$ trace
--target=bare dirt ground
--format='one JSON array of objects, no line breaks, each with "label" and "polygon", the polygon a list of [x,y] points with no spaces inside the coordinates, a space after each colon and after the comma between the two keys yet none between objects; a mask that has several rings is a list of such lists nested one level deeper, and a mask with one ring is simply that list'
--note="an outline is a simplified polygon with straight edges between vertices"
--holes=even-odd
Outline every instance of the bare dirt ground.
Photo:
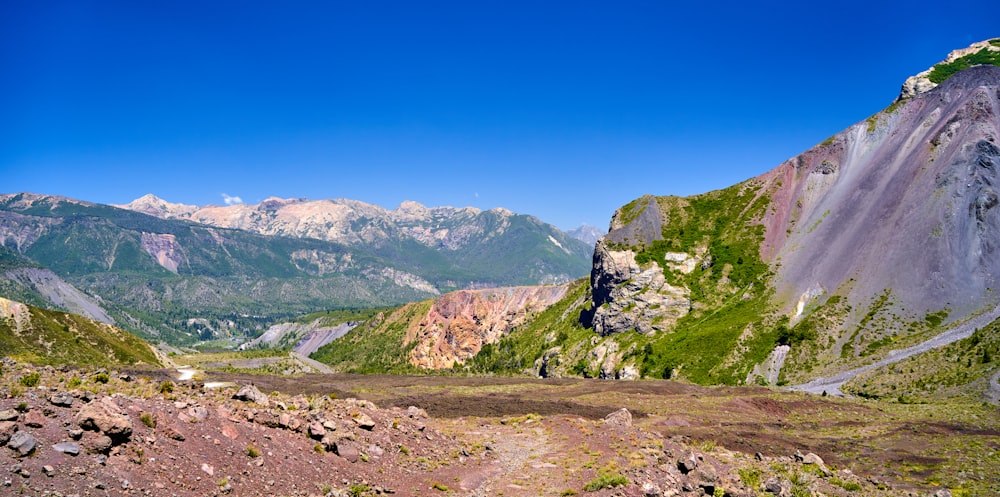
[{"label": "bare dirt ground", "polygon": [[[707,388],[666,381],[619,382],[577,379],[467,378],[432,376],[300,375],[289,377],[204,373],[196,380],[175,383],[175,370],[109,372],[106,384],[97,372],[18,366],[6,367],[0,381],[0,419],[0,462],[0,495],[64,496],[69,495],[303,495],[637,496],[704,495],[754,496],[765,495],[933,495],[946,487],[972,495],[1000,494],[1000,415],[989,405],[907,405],[835,399],[756,388]],[[110,403],[131,422],[132,433],[104,447],[101,428],[82,429],[80,412],[88,406]],[[233,398],[241,385],[252,385],[268,397],[267,405]],[[28,434],[37,442],[34,450],[22,455],[3,434]],[[78,443],[78,456],[55,450],[57,443]],[[74,399],[72,406],[52,400],[64,392]],[[234,388],[210,389],[203,384],[233,382]],[[41,373],[36,386],[22,383],[33,372]],[[174,384],[174,392],[159,392],[168,380]]]}]

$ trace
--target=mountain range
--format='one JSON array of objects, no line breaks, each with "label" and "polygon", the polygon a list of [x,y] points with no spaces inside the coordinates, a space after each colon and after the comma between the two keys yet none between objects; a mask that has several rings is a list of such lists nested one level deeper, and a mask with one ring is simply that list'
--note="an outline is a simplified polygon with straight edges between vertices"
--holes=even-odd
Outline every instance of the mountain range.
[{"label": "mountain range", "polygon": [[0,264],[4,271],[0,284],[3,295],[38,306],[74,311],[103,322],[112,322],[149,338],[180,344],[257,335],[275,321],[321,310],[396,305],[456,289],[563,282],[586,275],[591,248],[533,217],[502,210],[430,208],[407,202],[394,212],[357,201],[312,201],[271,199],[256,205],[192,208],[146,196],[122,208],[53,196],[24,193],[0,195]]}]

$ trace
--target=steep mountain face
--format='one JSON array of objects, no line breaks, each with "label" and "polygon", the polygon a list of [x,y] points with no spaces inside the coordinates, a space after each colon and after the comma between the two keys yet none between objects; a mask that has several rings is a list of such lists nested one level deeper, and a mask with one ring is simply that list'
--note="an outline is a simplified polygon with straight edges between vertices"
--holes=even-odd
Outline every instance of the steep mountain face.
[{"label": "steep mountain face", "polygon": [[[796,381],[886,356],[891,346],[916,343],[955,323],[998,306],[997,279],[1000,274],[1000,213],[996,188],[1000,163],[1000,67],[984,65],[959,71],[936,87],[902,100],[763,175],[730,188],[688,198],[645,197],[617,211],[610,231],[596,246],[592,276],[592,310],[585,318],[601,335],[638,331],[651,337],[647,356],[669,356],[670,372],[699,381],[764,379],[769,360],[761,360],[761,346],[774,347],[777,355],[789,354],[781,379]],[[695,352],[676,336],[692,339],[721,313],[732,316],[703,339],[715,344],[716,364],[706,371],[695,364],[702,353],[686,358],[670,352]]]},{"label": "steep mountain face", "polygon": [[318,200],[270,198],[258,204],[196,207],[169,203],[149,194],[121,207],[166,219],[182,219],[212,226],[250,231],[262,234],[325,240],[363,249],[400,262],[409,270],[432,263],[453,265],[452,277],[432,279],[439,289],[444,290],[474,286],[484,287],[517,284],[555,283],[568,281],[587,273],[586,262],[591,250],[585,244],[530,216],[518,215],[500,208],[483,211],[474,208],[426,207],[416,202],[406,201],[393,211],[355,200]]},{"label": "steep mountain face", "polygon": [[558,285],[457,291],[447,294],[435,300],[429,310],[417,324],[407,330],[406,342],[416,344],[409,354],[410,364],[425,369],[437,369],[450,368],[457,363],[462,363],[479,352],[485,344],[495,343],[504,335],[565,296],[568,285]]},{"label": "steep mountain face", "polygon": [[579,283],[569,284],[453,291],[435,299],[408,304],[388,312],[382,312],[356,324],[347,334],[323,346],[310,357],[325,363],[338,372],[365,373],[385,372],[404,373],[416,373],[432,369],[439,370],[457,367],[478,357],[481,351],[502,340],[520,326],[528,326],[542,313],[564,298],[571,287],[579,287]]}]

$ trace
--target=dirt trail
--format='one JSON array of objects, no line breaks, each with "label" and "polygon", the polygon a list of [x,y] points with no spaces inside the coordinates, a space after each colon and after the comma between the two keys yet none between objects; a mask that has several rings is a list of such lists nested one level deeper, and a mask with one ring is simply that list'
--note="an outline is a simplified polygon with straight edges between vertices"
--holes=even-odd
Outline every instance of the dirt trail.
[{"label": "dirt trail", "polygon": [[[924,342],[902,349],[890,351],[887,357],[875,363],[845,371],[831,376],[818,378],[810,382],[789,387],[790,390],[819,394],[825,392],[831,395],[844,396],[841,388],[845,383],[864,373],[949,344],[969,337],[978,329],[984,327],[1000,317],[1000,305],[989,312],[983,314],[938,335]],[[991,381],[991,389],[996,390],[1000,389],[996,384],[996,376]]]}]

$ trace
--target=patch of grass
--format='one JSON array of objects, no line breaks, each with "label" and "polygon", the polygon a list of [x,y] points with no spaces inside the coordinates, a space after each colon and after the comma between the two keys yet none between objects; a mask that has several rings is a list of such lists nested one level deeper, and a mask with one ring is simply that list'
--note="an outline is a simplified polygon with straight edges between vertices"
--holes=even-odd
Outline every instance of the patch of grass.
[{"label": "patch of grass", "polygon": [[749,488],[754,491],[758,490],[762,484],[761,473],[760,469],[751,467],[741,468],[738,471],[741,481]]},{"label": "patch of grass", "polygon": [[261,453],[260,450],[253,445],[248,445],[245,450],[246,455],[251,458],[255,458],[260,457]]},{"label": "patch of grass", "polygon": [[940,84],[959,71],[978,65],[987,65],[1000,66],[1000,51],[993,51],[987,48],[980,49],[980,51],[963,56],[950,63],[942,63],[934,65],[927,79],[936,84]]},{"label": "patch of grass", "polygon": [[143,424],[152,429],[156,427],[156,419],[149,413],[142,413],[140,416],[140,420]]},{"label": "patch of grass", "polygon": [[629,482],[627,478],[619,473],[610,474],[608,473],[604,473],[594,478],[584,485],[583,490],[591,492],[607,488],[612,488],[627,485]]}]

